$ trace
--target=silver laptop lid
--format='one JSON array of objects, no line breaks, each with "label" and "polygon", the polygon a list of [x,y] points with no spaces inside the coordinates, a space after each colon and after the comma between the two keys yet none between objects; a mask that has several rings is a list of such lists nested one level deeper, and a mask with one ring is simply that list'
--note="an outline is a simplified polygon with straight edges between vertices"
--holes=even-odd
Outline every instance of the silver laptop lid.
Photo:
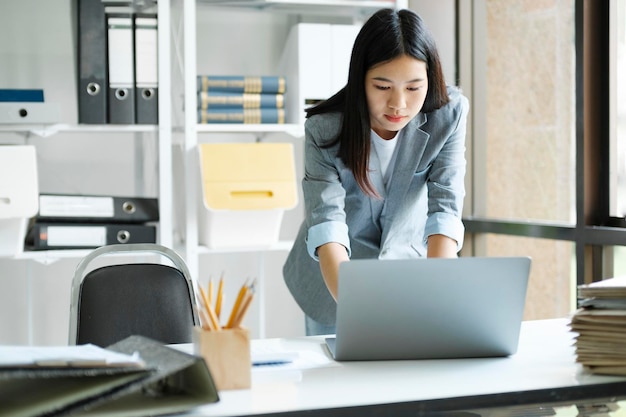
[{"label": "silver laptop lid", "polygon": [[504,356],[516,353],[524,308],[531,259],[527,257],[467,257],[453,259],[353,260],[341,264],[339,274],[339,293],[337,313],[337,336],[333,354],[337,360],[426,359]]}]

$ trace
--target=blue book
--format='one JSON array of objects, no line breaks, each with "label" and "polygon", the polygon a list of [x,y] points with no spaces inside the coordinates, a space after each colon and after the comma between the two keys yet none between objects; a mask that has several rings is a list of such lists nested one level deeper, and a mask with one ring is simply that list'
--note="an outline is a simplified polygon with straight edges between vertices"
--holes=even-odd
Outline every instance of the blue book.
[{"label": "blue book", "polygon": [[0,102],[44,102],[44,94],[43,89],[0,89]]},{"label": "blue book", "polygon": [[240,93],[216,91],[211,90],[198,92],[198,108],[204,110],[208,109],[227,108],[245,109],[262,108],[284,108],[284,95],[280,93]]},{"label": "blue book", "polygon": [[219,123],[246,124],[261,124],[265,123],[272,124],[282,124],[286,123],[286,113],[284,109],[269,108],[249,109],[225,108],[220,109],[214,109],[198,110],[198,123],[202,124]]},{"label": "blue book", "polygon": [[229,76],[207,75],[197,75],[197,92],[218,91],[224,91],[240,93],[285,93],[286,89],[286,77],[282,76]]}]

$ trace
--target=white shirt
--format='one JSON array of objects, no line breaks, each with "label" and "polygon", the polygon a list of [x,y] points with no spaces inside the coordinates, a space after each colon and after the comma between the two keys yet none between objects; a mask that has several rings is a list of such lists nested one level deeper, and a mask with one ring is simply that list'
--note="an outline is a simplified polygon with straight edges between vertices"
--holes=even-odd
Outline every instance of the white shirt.
[{"label": "white shirt", "polygon": [[371,142],[372,144],[370,152],[370,167],[373,173],[374,171],[378,171],[382,177],[383,182],[386,186],[389,182],[395,161],[395,151],[401,131],[397,132],[394,138],[386,140],[382,138],[372,130],[371,133]]}]

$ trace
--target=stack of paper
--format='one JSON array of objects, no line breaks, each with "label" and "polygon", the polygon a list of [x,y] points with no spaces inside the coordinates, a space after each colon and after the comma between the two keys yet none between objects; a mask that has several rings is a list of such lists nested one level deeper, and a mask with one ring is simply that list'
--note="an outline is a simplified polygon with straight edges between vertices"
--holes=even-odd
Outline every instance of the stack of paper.
[{"label": "stack of paper", "polygon": [[575,342],[577,361],[591,372],[601,374],[626,375],[626,322],[626,275],[584,285],[578,286],[578,297],[580,301],[580,307],[572,317],[570,325],[571,329],[578,334]]},{"label": "stack of paper", "polygon": [[92,344],[70,346],[0,346],[0,369],[7,368],[56,367],[73,367],[77,368],[100,367],[120,367],[143,368],[145,364],[137,352],[131,355],[108,350]]}]

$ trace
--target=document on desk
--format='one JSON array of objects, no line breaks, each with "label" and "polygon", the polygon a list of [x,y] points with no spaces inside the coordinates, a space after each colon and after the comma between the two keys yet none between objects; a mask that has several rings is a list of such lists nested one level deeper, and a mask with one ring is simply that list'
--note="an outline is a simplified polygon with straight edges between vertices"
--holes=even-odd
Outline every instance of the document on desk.
[{"label": "document on desk", "polygon": [[301,381],[303,370],[330,366],[335,366],[336,362],[332,361],[328,356],[320,352],[298,349],[294,349],[289,346],[284,344],[281,339],[252,340],[251,348],[251,357],[253,365],[252,370],[252,379],[254,383],[281,382],[286,382]]},{"label": "document on desk", "polygon": [[146,365],[137,353],[130,355],[111,351],[92,344],[69,346],[0,346],[0,368],[37,367],[71,367],[75,368],[86,367],[121,367],[142,368]]},{"label": "document on desk", "polygon": [[55,347],[34,347],[0,346],[0,414],[16,417],[57,416],[75,413],[86,416],[108,416],[115,415],[127,417],[169,414],[185,411],[203,404],[219,401],[218,393],[206,364],[201,358],[171,349],[154,340],[139,336],[131,336],[104,349],[90,345]]}]

